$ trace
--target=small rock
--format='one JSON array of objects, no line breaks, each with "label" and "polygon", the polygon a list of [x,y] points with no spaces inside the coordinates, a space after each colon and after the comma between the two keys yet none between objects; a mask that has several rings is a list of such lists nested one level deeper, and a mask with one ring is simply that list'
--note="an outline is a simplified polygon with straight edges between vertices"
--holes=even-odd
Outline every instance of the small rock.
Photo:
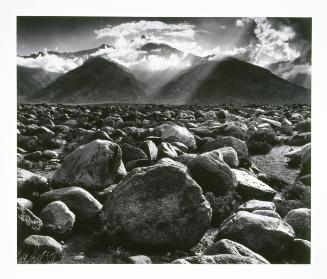
[{"label": "small rock", "polygon": [[69,209],[63,202],[59,201],[54,201],[46,206],[41,212],[40,217],[43,223],[43,228],[44,232],[53,236],[57,238],[65,238],[69,235],[73,228],[75,221],[75,214],[69,210]]},{"label": "small rock", "polygon": [[23,249],[30,254],[31,254],[40,258],[41,260],[50,261],[55,260],[53,261],[59,260],[62,258],[63,254],[63,249],[60,243],[48,236],[34,235],[32,235],[27,238],[24,241],[23,245]]},{"label": "small rock", "polygon": [[243,198],[248,199],[257,199],[261,200],[272,201],[276,195],[276,191],[269,186],[252,175],[245,171],[236,169],[232,169],[236,177],[238,183],[237,190]]},{"label": "small rock", "polygon": [[143,255],[139,255],[135,256],[132,256],[127,258],[128,263],[135,264],[152,264],[152,263],[151,259],[147,256]]},{"label": "small rock", "polygon": [[252,212],[256,210],[269,210],[274,211],[276,210],[276,206],[273,202],[256,200],[250,200],[244,204],[240,206],[239,206],[238,210]]},{"label": "small rock", "polygon": [[300,239],[310,240],[311,236],[311,209],[305,208],[297,208],[299,209],[290,210],[292,211],[288,212],[284,219],[284,221],[291,225],[294,230],[296,238],[302,238]]}]

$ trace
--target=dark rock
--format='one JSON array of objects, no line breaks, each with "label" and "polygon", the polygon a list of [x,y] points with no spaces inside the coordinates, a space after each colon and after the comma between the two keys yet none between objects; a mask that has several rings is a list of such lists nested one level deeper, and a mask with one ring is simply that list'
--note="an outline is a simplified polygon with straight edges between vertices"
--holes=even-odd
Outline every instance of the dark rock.
[{"label": "dark rock", "polygon": [[284,219],[284,221],[288,223],[293,229],[297,238],[305,239],[306,240],[310,240],[311,238],[311,209],[305,208],[297,208],[299,209],[290,210],[292,211],[288,212]]},{"label": "dark rock", "polygon": [[128,162],[136,160],[146,160],[147,158],[146,154],[139,148],[133,146],[126,143],[124,143],[120,145],[120,147],[122,151],[122,159],[125,165]]},{"label": "dark rock", "polygon": [[112,233],[116,234],[119,240],[123,245],[134,246],[144,249],[186,249],[194,246],[201,238],[209,227],[211,219],[211,209],[208,203],[202,194],[201,188],[195,182],[183,169],[176,165],[157,164],[156,166],[135,169],[123,180],[118,184],[109,196],[103,208],[102,213],[104,221],[104,229],[109,236]]},{"label": "dark rock", "polygon": [[254,155],[261,154],[267,154],[271,151],[272,147],[278,144],[279,140],[274,131],[269,129],[259,129],[253,133],[246,142],[250,154]]},{"label": "dark rock", "polygon": [[236,188],[237,184],[236,178],[234,174],[227,164],[222,160],[222,155],[217,151],[211,151],[197,156],[194,160],[191,161],[189,166],[192,176],[202,188],[204,191],[208,191],[212,192],[217,195],[224,195],[228,191]]},{"label": "dark rock", "polygon": [[138,167],[145,167],[154,165],[155,162],[147,159],[141,159],[137,160],[129,161],[125,166],[126,170],[129,172],[134,169]]},{"label": "dark rock", "polygon": [[291,247],[290,246],[290,251],[289,251],[291,259],[295,259],[298,264],[310,264],[311,260],[311,242],[307,240],[299,239],[294,239],[294,240]]}]

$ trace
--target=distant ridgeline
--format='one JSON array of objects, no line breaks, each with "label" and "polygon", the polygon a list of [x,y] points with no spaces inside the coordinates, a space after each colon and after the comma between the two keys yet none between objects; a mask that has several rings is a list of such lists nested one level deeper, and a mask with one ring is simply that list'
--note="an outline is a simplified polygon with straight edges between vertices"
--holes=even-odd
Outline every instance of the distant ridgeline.
[{"label": "distant ridgeline", "polygon": [[[117,63],[99,56],[89,58],[80,66],[64,74],[49,72],[39,68],[32,68],[17,66],[17,90],[19,103],[39,103],[43,102],[52,103],[76,104],[89,103],[141,103],[174,104],[235,104],[239,105],[248,104],[311,104],[310,90],[285,80],[266,69],[234,58],[226,58],[220,61],[212,61],[194,56],[188,58],[194,62],[192,66],[186,70],[171,74],[165,83],[159,86],[160,82],[157,82],[157,87],[150,86],[138,78],[127,69]],[[153,46],[147,46],[145,50],[152,51]],[[78,53],[82,56],[89,55],[83,51]],[[163,48],[165,52],[174,50]],[[72,56],[72,53],[65,53],[66,56]]]}]

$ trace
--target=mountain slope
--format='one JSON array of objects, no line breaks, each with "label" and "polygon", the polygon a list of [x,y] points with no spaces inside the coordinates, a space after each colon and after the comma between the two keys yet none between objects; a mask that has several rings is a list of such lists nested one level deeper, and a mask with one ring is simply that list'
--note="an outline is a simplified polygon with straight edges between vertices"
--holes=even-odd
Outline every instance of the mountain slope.
[{"label": "mountain slope", "polygon": [[22,66],[17,66],[17,94],[19,102],[24,101],[25,98],[31,96],[38,91],[51,83],[58,77],[62,74],[54,72],[48,72],[41,68],[30,68]]},{"label": "mountain slope", "polygon": [[306,89],[292,84],[273,74],[268,70],[234,58],[228,58],[221,61],[213,61],[201,64],[193,68],[174,80],[163,86],[156,97],[158,102],[175,103],[191,103],[214,104],[228,103],[239,104],[279,104],[302,103],[310,103],[310,91]]},{"label": "mountain slope", "polygon": [[29,99],[30,101],[37,102],[64,103],[92,103],[115,102],[136,102],[144,100],[145,96],[145,85],[140,82],[131,74],[115,63],[101,57],[96,57],[88,59],[83,65],[68,72],[60,77],[54,82],[45,88],[39,91],[36,95]]}]

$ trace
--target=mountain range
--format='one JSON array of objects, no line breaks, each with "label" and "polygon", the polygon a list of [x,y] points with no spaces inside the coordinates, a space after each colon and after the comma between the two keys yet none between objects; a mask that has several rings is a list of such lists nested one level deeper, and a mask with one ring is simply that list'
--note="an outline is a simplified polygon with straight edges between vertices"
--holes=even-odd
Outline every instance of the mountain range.
[{"label": "mountain range", "polygon": [[[186,66],[181,68],[177,67],[169,67],[155,71],[140,67],[135,68],[123,66],[107,56],[96,56],[99,50],[114,49],[111,45],[105,44],[93,49],[74,52],[41,52],[26,56],[19,56],[25,59],[36,59],[41,56],[52,55],[68,59],[81,58],[83,64],[65,73],[57,73],[46,71],[40,68],[36,68],[17,66],[17,78],[18,102],[80,103],[108,103],[112,102],[125,103],[159,103],[182,104],[188,103],[213,104],[231,103],[240,104],[273,104],[310,103],[310,90],[297,85],[280,77],[276,72],[283,72],[279,69],[289,68],[293,65],[298,66],[304,65],[300,59],[308,59],[308,57],[302,57],[287,64],[282,62],[278,65],[270,65],[269,70],[235,58],[227,58],[217,61],[211,61],[210,57],[201,57],[183,52],[166,44],[159,44],[151,42],[147,42],[137,49],[141,59],[146,60],[155,56],[163,59],[176,58],[178,62]],[[298,84],[302,81],[298,78]]]},{"label": "mountain range", "polygon": [[28,99],[29,101],[36,102],[63,103],[94,103],[117,102],[127,103],[136,102],[144,102],[146,95],[146,86],[135,78],[132,74],[128,72],[122,67],[113,62],[101,57],[92,57],[78,67],[57,78],[54,82],[50,84]]},{"label": "mountain range", "polygon": [[275,75],[266,69],[234,58],[227,58],[220,61],[211,61],[200,64],[163,86],[157,94],[157,98],[159,102],[165,101],[169,103],[187,103],[216,104],[231,103],[240,105],[245,104],[281,104],[304,103],[310,103],[310,97],[309,90],[291,83]]},{"label": "mountain range", "polygon": [[31,68],[17,65],[17,92],[18,102],[23,102],[25,99],[30,97],[46,86],[53,82],[55,79],[61,75],[60,73],[52,72],[47,71],[41,68]]}]

